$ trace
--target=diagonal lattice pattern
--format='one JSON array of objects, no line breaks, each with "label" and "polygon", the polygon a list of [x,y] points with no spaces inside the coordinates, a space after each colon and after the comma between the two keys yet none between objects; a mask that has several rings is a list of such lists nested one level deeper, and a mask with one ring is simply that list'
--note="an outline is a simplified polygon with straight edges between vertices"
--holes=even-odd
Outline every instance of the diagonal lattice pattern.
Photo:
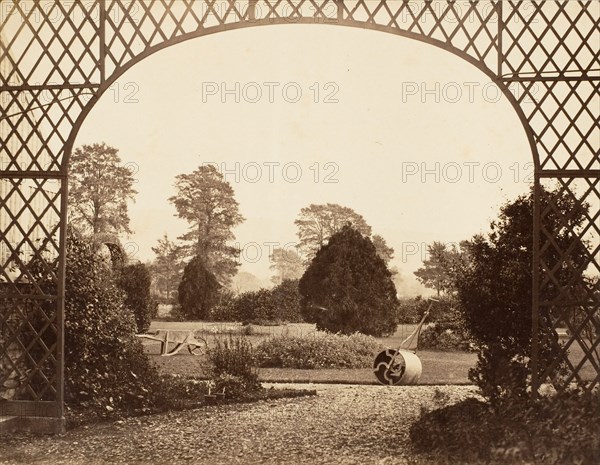
[{"label": "diagonal lattice pattern", "polygon": [[59,278],[57,274],[57,261],[60,254],[59,236],[60,230],[61,185],[54,179],[0,179],[0,368],[0,393],[8,385],[13,399],[36,401],[56,401],[59,387],[57,375],[58,361],[58,335],[62,325],[57,319],[57,292],[59,288]]},{"label": "diagonal lattice pattern", "polygon": [[[540,316],[547,315],[553,328],[567,328],[569,335],[557,357],[534,384],[555,376],[555,367],[566,367],[566,377],[553,379],[556,383],[587,382],[580,373],[592,372],[590,386],[598,382],[598,298],[599,252],[600,98],[600,1],[536,1],[272,0],[119,0],[61,1],[3,0],[0,6],[0,290],[2,294],[0,322],[0,382],[13,386],[11,397],[39,401],[63,399],[58,340],[62,333],[60,294],[64,270],[56,264],[65,255],[59,239],[66,226],[66,213],[62,208],[66,187],[66,157],[72,149],[73,139],[87,112],[121,72],[159,49],[196,37],[238,28],[277,24],[319,24],[352,26],[406,36],[436,45],[466,58],[506,88],[517,85],[516,99],[528,134],[535,143],[536,180],[549,177],[559,181],[563,194],[579,207],[588,206],[580,222],[560,214],[556,199],[538,199],[544,206],[538,219],[540,241],[534,266],[539,272],[540,288],[534,290],[540,303]],[[559,222],[551,226],[545,221],[552,217]]]},{"label": "diagonal lattice pattern", "polygon": [[0,30],[7,31],[0,47],[0,62],[6,62],[5,68],[9,71],[1,74],[0,81],[1,86],[22,83],[46,86],[66,84],[72,85],[99,82],[99,63],[98,59],[99,39],[98,31],[99,1],[69,2],[13,1],[4,3],[0,20]]},{"label": "diagonal lattice pattern", "polygon": [[525,113],[532,131],[535,136],[540,159],[540,167],[544,170],[600,170],[600,79],[587,81],[579,80],[570,80],[560,81],[554,80],[530,81],[518,83],[520,90],[516,92],[521,107]]},{"label": "diagonal lattice pattern", "polygon": [[190,0],[163,0],[151,3],[111,0],[106,7],[106,28],[104,32],[108,60],[106,70],[110,72],[154,47],[159,47],[170,40],[181,39],[187,36],[227,29],[244,22],[249,25],[268,24],[288,24],[312,22],[326,24],[334,24],[348,22],[384,27],[391,31],[404,31],[452,46],[491,66],[495,66],[497,59],[498,35],[497,28],[490,28],[489,24],[497,23],[499,2],[393,2],[366,0],[349,0],[342,2],[335,0],[249,0],[236,2],[213,0],[202,2]]},{"label": "diagonal lattice pattern", "polygon": [[55,273],[56,261],[60,254],[59,236],[60,228],[61,193],[60,184],[54,180],[34,179],[11,179],[9,180],[0,180],[0,235],[0,282],[4,282],[4,289],[15,295],[22,294],[17,285],[29,282],[29,293],[44,295],[48,294],[36,282],[43,277],[48,277],[57,288],[58,278]]},{"label": "diagonal lattice pattern", "polygon": [[58,325],[55,312],[56,304],[51,300],[46,301],[28,300],[4,297],[1,304],[0,323],[0,363],[0,387],[7,386],[14,390],[13,399],[35,401],[49,401],[56,400],[58,365],[57,359]]},{"label": "diagonal lattice pattern", "polygon": [[37,88],[32,90],[23,91],[11,90],[0,92],[4,116],[0,122],[3,136],[0,140],[0,168],[5,171],[20,172],[60,172],[65,146],[77,118],[90,98],[90,90],[80,89]]},{"label": "diagonal lattice pattern", "polygon": [[[540,264],[541,268],[542,314],[547,316],[553,330],[566,329],[568,337],[561,344],[560,354],[546,368],[541,378],[553,377],[555,383],[563,387],[574,381],[591,389],[600,381],[600,178],[585,179],[560,178],[558,182],[559,188],[555,196],[544,193],[542,199]],[[557,377],[556,368],[563,366],[563,376]]]},{"label": "diagonal lattice pattern", "polygon": [[600,69],[600,49],[597,44],[600,43],[600,3],[592,0],[585,0],[580,2],[560,1],[541,2],[527,1],[505,1],[503,21],[508,25],[503,31],[502,75],[507,76],[541,75],[550,76],[581,76]]}]

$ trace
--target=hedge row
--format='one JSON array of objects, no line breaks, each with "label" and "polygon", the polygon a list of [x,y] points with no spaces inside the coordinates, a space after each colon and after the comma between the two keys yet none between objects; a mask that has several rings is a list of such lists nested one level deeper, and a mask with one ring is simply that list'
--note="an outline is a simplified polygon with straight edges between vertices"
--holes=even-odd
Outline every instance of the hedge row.
[{"label": "hedge row", "polygon": [[305,335],[297,336],[283,335],[264,340],[257,346],[255,354],[257,362],[261,367],[273,367],[307,369],[320,368],[364,368],[371,367],[375,355],[382,350],[382,346],[375,338],[358,333],[347,335],[335,334],[318,331]]}]

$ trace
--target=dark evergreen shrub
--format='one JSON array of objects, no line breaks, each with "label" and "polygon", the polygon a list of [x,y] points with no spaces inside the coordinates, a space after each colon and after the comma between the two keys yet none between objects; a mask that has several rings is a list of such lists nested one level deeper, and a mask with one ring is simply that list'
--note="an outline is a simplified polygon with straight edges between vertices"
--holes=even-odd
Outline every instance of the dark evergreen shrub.
[{"label": "dark evergreen shrub", "polygon": [[142,333],[147,331],[150,325],[152,318],[156,317],[158,306],[158,302],[153,299],[150,292],[151,284],[151,275],[146,265],[140,263],[126,266],[119,271],[118,285],[125,293],[125,305],[134,315],[138,333]]},{"label": "dark evergreen shrub", "polygon": [[[501,209],[499,219],[492,224],[492,231],[488,237],[477,236],[465,245],[469,258],[456,283],[460,304],[468,330],[479,347],[477,366],[469,372],[470,379],[480,387],[483,395],[495,403],[506,396],[526,397],[529,376],[531,376],[532,295],[533,243],[533,192],[504,205]],[[587,261],[589,253],[584,244],[575,242],[570,229],[576,230],[584,219],[587,206],[577,205],[571,196],[559,190],[549,191],[541,189],[541,209],[548,212],[543,219],[543,226],[549,231],[555,231],[556,246],[547,250],[544,256],[546,266],[555,270],[554,275],[558,283],[571,283],[574,288],[584,285],[580,270]],[[540,366],[545,367],[553,360],[560,349],[557,335],[550,327],[549,320],[555,318],[543,306],[540,321],[541,340]],[[551,300],[561,292],[554,281],[545,283],[542,294],[546,300]],[[559,250],[571,251],[568,257],[561,257]],[[570,289],[563,289],[562,293],[570,293]],[[560,365],[553,375],[559,375]],[[553,206],[545,210],[551,201]],[[568,228],[562,224],[566,221]]]},{"label": "dark evergreen shrub", "polygon": [[348,224],[331,237],[328,243],[319,250],[300,281],[299,286],[301,297],[301,310],[305,321],[315,323],[318,329],[348,334],[359,332],[375,336],[389,335],[396,331],[396,315],[398,303],[395,287],[385,263],[377,254],[374,246],[371,241]]},{"label": "dark evergreen shrub", "polygon": [[265,289],[259,289],[261,290],[245,292],[239,295],[234,299],[233,306],[233,312],[237,320],[247,323],[267,323],[276,320],[277,309],[272,298],[270,290]]},{"label": "dark evergreen shrub", "polygon": [[136,326],[132,313],[126,310],[124,292],[115,284],[111,268],[100,260],[89,242],[70,234],[67,244],[65,318],[65,390],[67,406],[79,410],[83,410],[98,416],[108,416],[135,414],[152,411],[169,400],[160,397],[162,387],[158,373],[145,354],[142,345],[136,335]]},{"label": "dark evergreen shrub", "polygon": [[277,319],[288,322],[299,322],[303,321],[300,308],[299,280],[283,280],[282,282],[271,290],[271,295],[276,314]]},{"label": "dark evergreen shrub", "polygon": [[214,275],[205,267],[200,257],[194,257],[186,266],[178,290],[178,298],[181,308],[181,312],[186,319],[193,320],[202,320],[208,318],[212,307],[218,303],[219,291],[221,287]]}]

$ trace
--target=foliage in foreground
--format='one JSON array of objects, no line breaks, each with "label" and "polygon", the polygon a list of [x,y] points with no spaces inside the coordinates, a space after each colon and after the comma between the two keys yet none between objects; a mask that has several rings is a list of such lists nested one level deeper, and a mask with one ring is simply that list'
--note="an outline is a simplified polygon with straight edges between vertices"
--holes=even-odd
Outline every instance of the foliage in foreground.
[{"label": "foliage in foreground", "polygon": [[[478,236],[463,244],[468,257],[456,285],[465,321],[479,348],[477,365],[469,373],[469,378],[479,386],[484,396],[493,402],[498,402],[507,396],[527,397],[528,378],[531,374],[532,295],[533,223],[534,194],[530,193],[502,206],[498,220],[492,223],[492,232],[486,237]],[[587,206],[578,205],[571,195],[560,190],[548,191],[541,189],[541,208],[544,212],[548,204],[553,205],[543,219],[543,226],[549,231],[555,231],[554,239],[556,246],[544,252],[543,259],[546,267],[554,270],[555,281],[545,283],[542,290],[544,298],[551,301],[561,295],[565,298],[583,284],[581,272],[587,262],[589,253],[581,242],[575,242],[571,230],[577,230],[585,217]],[[560,349],[557,335],[550,327],[549,321],[557,316],[547,314],[547,307],[542,307],[540,318],[540,332],[543,339],[540,352],[541,366],[547,366]],[[572,289],[559,289],[558,283],[571,283]],[[569,257],[561,257],[559,250],[570,250]]]},{"label": "foliage in foreground", "polygon": [[[145,354],[142,345],[136,335],[136,325],[133,313],[125,306],[125,294],[116,284],[112,269],[96,253],[92,244],[70,232],[67,242],[66,292],[65,305],[65,399],[69,413],[82,414],[89,418],[112,418],[161,411],[172,407],[174,399],[171,393],[185,388],[176,380],[168,380],[160,376]],[[39,276],[43,286],[54,286],[50,276]]]},{"label": "foliage in foreground", "polygon": [[317,331],[306,335],[296,336],[283,335],[264,340],[256,347],[256,358],[259,366],[264,367],[308,369],[321,368],[371,368],[375,354],[382,350],[382,346],[375,338],[358,333],[350,335],[334,334]]},{"label": "foliage in foreground", "polygon": [[360,332],[374,336],[391,335],[396,329],[396,312],[398,304],[395,287],[384,260],[379,257],[373,243],[350,225],[346,225],[331,237],[328,243],[319,250],[300,281],[301,310],[306,322],[316,323],[317,329],[348,334]]},{"label": "foliage in foreground", "polygon": [[451,406],[431,411],[423,411],[419,420],[411,426],[411,439],[415,450],[441,464],[467,463],[488,464],[510,464],[523,463],[539,465],[591,465],[600,463],[600,395],[598,391],[592,394],[588,393],[569,392],[542,398],[536,401],[525,401],[518,399],[504,402],[501,408],[494,409],[491,404],[472,398]]},{"label": "foliage in foreground", "polygon": [[[92,243],[69,230],[67,249],[65,316],[65,397],[69,427],[104,419],[113,419],[200,406],[210,389],[221,391],[225,388],[229,399],[244,401],[315,394],[311,391],[263,392],[258,379],[251,347],[245,338],[235,338],[217,342],[210,353],[212,382],[186,377],[160,374],[144,352],[142,344],[136,336],[136,325],[134,316],[125,305],[125,294],[116,281],[115,271],[96,252]],[[34,263],[31,268],[41,287],[50,293],[55,284],[48,270]],[[47,330],[43,336],[44,343],[49,347],[56,343],[55,335]],[[31,318],[32,329],[40,330],[44,323]],[[55,307],[49,302],[45,310],[49,316]],[[50,378],[54,371],[44,368],[45,375]]]}]

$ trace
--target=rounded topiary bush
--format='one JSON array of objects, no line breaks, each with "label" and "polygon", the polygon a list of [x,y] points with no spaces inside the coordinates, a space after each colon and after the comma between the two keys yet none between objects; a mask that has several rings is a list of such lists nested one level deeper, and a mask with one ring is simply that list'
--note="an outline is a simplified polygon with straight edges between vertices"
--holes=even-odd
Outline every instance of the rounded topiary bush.
[{"label": "rounded topiary bush", "polygon": [[182,279],[178,288],[178,298],[182,314],[186,319],[199,320],[207,319],[210,314],[210,310],[218,303],[219,293],[221,287],[213,273],[208,270],[200,257],[196,256],[187,264],[184,270]]},{"label": "rounded topiary bush", "polygon": [[329,239],[328,243],[320,249],[299,282],[302,314],[306,322],[316,323],[317,329],[348,334],[359,332],[374,336],[382,336],[392,334],[396,331],[396,318],[398,303],[395,286],[385,263],[378,255],[373,243],[350,225],[346,225]]}]

